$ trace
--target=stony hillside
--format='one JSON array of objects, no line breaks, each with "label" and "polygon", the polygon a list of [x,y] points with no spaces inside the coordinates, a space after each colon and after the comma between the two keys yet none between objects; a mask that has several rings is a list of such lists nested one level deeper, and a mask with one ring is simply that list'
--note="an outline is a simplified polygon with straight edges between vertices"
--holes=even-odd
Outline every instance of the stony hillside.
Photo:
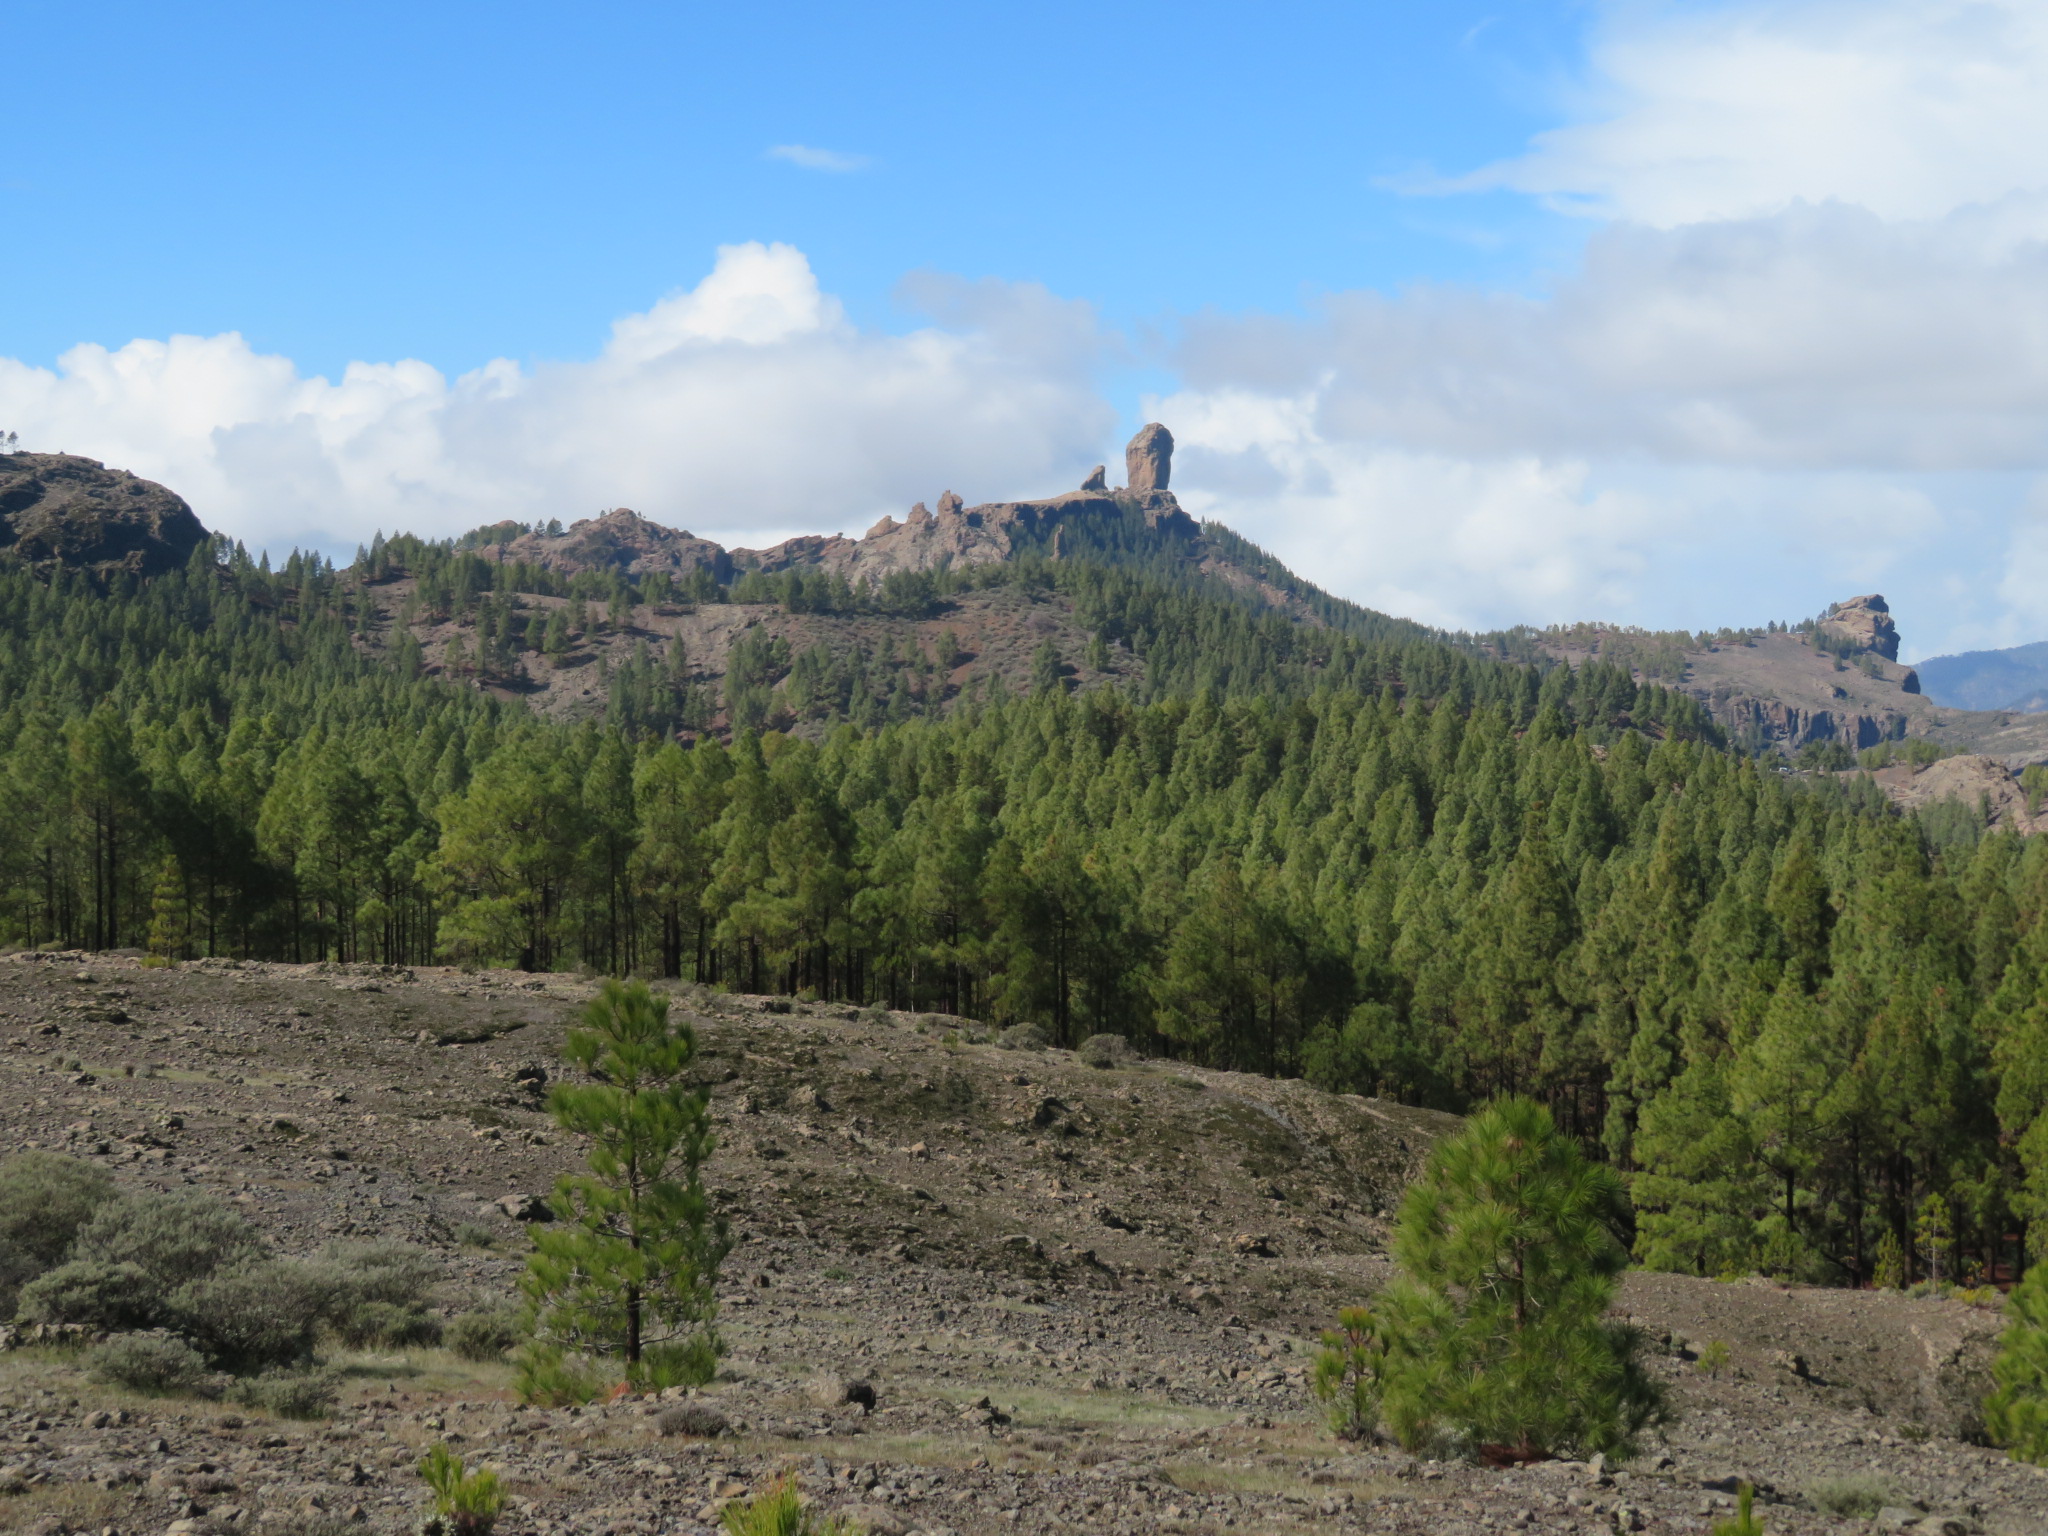
[{"label": "stony hillside", "polygon": [[0,455],[0,554],[40,565],[63,565],[108,575],[119,571],[146,576],[182,565],[207,534],[187,503],[165,487],[87,459],[61,454],[15,453]]},{"label": "stony hillside", "polygon": [[[532,1411],[508,1400],[506,1371],[430,1349],[334,1355],[347,1387],[333,1419],[302,1425],[202,1401],[129,1398],[90,1383],[66,1349],[2,1334],[0,1531],[294,1531],[324,1517],[396,1534],[422,1502],[410,1465],[438,1438],[504,1471],[514,1496],[509,1532],[705,1532],[723,1502],[784,1471],[876,1533],[1354,1529],[1447,1533],[1522,1528],[1694,1531],[1729,1508],[1736,1478],[1757,1483],[1771,1532],[1860,1532],[1871,1509],[1928,1531],[2034,1531],[2048,1515],[2042,1477],[1967,1442],[1996,1314],[1957,1302],[1646,1275],[1629,1280],[1624,1305],[1652,1334],[1682,1417],[1637,1463],[1490,1471],[1330,1440],[1304,1394],[1307,1349],[1336,1306],[1384,1283],[1388,1212],[1448,1117],[1282,1083],[1123,1057],[1003,1048],[962,1020],[693,993],[720,1138],[710,1174],[741,1236],[724,1291],[731,1356],[703,1400],[728,1426],[711,1439],[667,1436],[657,1401]],[[507,1292],[538,1196],[577,1155],[536,1108],[533,1084],[590,984],[561,976],[207,963],[151,971],[129,957],[72,953],[0,960],[0,1084],[15,1145],[63,1148],[151,1188],[193,1187],[236,1203],[293,1253],[335,1236],[384,1236],[428,1245],[444,1257],[448,1308]],[[1704,1375],[1694,1358],[1715,1340],[1730,1348],[1727,1369]],[[851,1379],[871,1384],[872,1413],[845,1402]]]}]

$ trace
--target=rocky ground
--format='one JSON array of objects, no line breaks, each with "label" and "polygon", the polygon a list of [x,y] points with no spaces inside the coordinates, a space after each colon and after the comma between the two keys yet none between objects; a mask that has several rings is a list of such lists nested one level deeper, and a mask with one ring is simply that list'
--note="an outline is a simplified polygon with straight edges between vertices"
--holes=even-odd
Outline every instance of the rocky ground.
[{"label": "rocky ground", "polygon": [[[1090,1067],[1070,1052],[1003,1050],[963,1020],[690,994],[723,1143],[710,1170],[741,1239],[728,1268],[725,1370],[697,1396],[729,1425],[714,1439],[679,1434],[673,1402],[627,1399],[576,1411],[519,1408],[503,1367],[470,1365],[441,1350],[334,1355],[347,1389],[329,1420],[294,1424],[221,1403],[132,1398],[88,1382],[75,1352],[25,1339],[0,1357],[0,1530],[154,1533],[354,1521],[397,1531],[424,1503],[412,1466],[436,1439],[502,1470],[514,1493],[507,1532],[699,1532],[728,1500],[782,1474],[878,1533],[1611,1530],[1708,1531],[1751,1480],[1768,1532],[2048,1530],[2048,1476],[1967,1441],[1997,1314],[1961,1302],[1634,1276],[1623,1306],[1654,1335],[1680,1417],[1635,1463],[1494,1471],[1336,1443],[1322,1428],[1304,1391],[1310,1341],[1339,1305],[1384,1283],[1387,1214],[1447,1116],[1157,1061]],[[290,1253],[342,1236],[398,1237],[442,1251],[450,1310],[509,1293],[525,1238],[517,1213],[576,1160],[529,1087],[592,984],[572,978],[206,963],[153,971],[132,957],[69,955],[0,959],[0,1088],[8,1145],[68,1149],[149,1187],[197,1186],[238,1204]],[[843,1401],[851,1381],[872,1384],[873,1410]],[[1712,1376],[1697,1357],[1719,1342],[1729,1360]]]}]

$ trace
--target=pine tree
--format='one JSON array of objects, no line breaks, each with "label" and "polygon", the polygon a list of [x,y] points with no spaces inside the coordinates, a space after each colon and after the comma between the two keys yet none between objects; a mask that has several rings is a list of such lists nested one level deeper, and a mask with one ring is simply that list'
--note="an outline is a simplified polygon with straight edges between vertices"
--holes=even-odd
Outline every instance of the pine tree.
[{"label": "pine tree", "polygon": [[1513,1097],[1487,1106],[1432,1153],[1428,1169],[1404,1201],[1393,1245],[1401,1276],[1383,1297],[1380,1312],[1390,1337],[1384,1405],[1389,1427],[1410,1451],[1451,1440],[1494,1459],[1525,1460],[1560,1454],[1629,1454],[1641,1433],[1665,1415],[1662,1393],[1638,1361],[1639,1335],[1605,1318],[1628,1254],[1616,1233],[1626,1215],[1625,1195],[1615,1174],[1586,1160],[1576,1143],[1558,1133],[1547,1109]]},{"label": "pine tree", "polygon": [[2007,1298],[2006,1309],[2010,1321],[2001,1341],[2001,1351],[1992,1368],[1996,1389],[1985,1403],[1986,1426],[1994,1442],[2007,1448],[2015,1460],[2048,1465],[2048,1265],[2035,1267]]},{"label": "pine tree", "polygon": [[557,1222],[538,1229],[522,1288],[533,1310],[539,1356],[566,1350],[619,1359],[634,1383],[655,1388],[710,1380],[721,1348],[715,1325],[719,1269],[730,1247],[724,1220],[714,1212],[700,1172],[714,1145],[706,1096],[686,1082],[697,1048],[691,1024],[670,1025],[668,1003],[642,984],[607,981],[565,1043],[563,1057],[585,1080],[557,1083],[550,1092],[549,1113],[564,1130],[589,1139],[588,1174],[561,1178],[555,1193]]}]

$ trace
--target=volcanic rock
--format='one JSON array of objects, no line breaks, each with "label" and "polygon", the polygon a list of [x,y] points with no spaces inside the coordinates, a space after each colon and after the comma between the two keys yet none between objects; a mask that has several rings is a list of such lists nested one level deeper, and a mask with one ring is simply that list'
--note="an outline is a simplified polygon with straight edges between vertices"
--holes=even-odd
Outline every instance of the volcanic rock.
[{"label": "volcanic rock", "polygon": [[1881,595],[1871,594],[1852,598],[1835,605],[1819,626],[1823,631],[1891,661],[1897,661],[1899,642],[1898,635],[1885,600]]},{"label": "volcanic rock", "polygon": [[1133,492],[1164,491],[1168,489],[1174,440],[1167,428],[1158,423],[1149,423],[1136,434],[1126,448],[1127,489]]},{"label": "volcanic rock", "polygon": [[0,457],[0,553],[31,562],[61,564],[108,574],[118,570],[151,576],[180,567],[208,535],[185,500],[161,485],[82,457],[62,454],[17,453]]}]

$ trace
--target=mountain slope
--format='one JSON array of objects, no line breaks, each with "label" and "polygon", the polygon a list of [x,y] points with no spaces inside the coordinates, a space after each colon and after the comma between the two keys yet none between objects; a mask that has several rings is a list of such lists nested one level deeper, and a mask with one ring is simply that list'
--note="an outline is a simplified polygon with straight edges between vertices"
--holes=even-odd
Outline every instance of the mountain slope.
[{"label": "mountain slope", "polygon": [[2048,710],[2048,702],[2043,696],[2048,687],[2048,640],[2007,649],[1969,652],[1931,658],[1920,664],[1918,669],[1929,696],[1946,705],[1968,710],[1996,710],[2032,713]]}]

